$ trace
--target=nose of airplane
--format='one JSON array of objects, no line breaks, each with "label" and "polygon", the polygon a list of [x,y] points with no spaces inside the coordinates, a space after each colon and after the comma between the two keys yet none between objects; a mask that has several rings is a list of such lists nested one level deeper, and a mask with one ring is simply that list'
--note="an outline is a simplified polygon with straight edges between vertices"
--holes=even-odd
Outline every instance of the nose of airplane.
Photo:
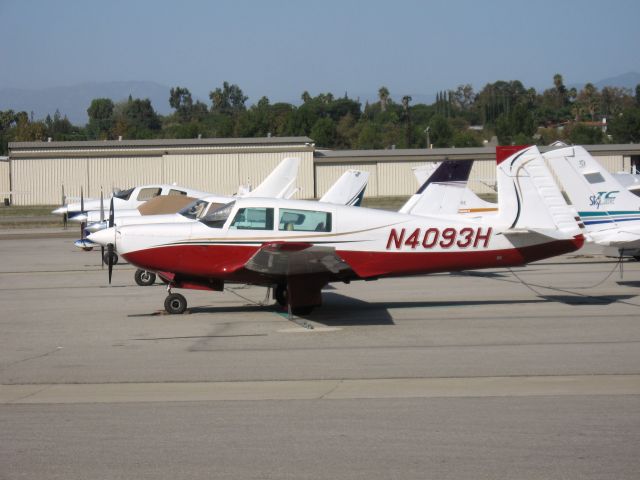
[{"label": "nose of airplane", "polygon": [[90,241],[100,245],[106,246],[110,243],[115,245],[116,241],[116,231],[115,227],[110,227],[92,233],[87,237]]},{"label": "nose of airplane", "polygon": [[62,206],[52,211],[52,214],[60,215],[64,215],[68,210],[67,211],[67,206]]}]

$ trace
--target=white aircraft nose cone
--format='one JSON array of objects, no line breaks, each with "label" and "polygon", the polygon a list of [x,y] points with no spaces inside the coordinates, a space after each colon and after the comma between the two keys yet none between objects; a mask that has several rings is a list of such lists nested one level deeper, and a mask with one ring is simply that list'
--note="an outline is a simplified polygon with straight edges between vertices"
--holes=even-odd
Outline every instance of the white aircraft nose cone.
[{"label": "white aircraft nose cone", "polygon": [[115,245],[115,227],[111,227],[101,230],[100,230],[90,234],[87,238],[92,242],[105,246],[110,243]]},{"label": "white aircraft nose cone", "polygon": [[52,214],[61,215],[67,213],[67,206],[62,206],[52,211]]},{"label": "white aircraft nose cone", "polygon": [[69,220],[74,222],[81,223],[86,222],[88,218],[88,216],[86,213],[82,213],[73,216],[69,218]]}]

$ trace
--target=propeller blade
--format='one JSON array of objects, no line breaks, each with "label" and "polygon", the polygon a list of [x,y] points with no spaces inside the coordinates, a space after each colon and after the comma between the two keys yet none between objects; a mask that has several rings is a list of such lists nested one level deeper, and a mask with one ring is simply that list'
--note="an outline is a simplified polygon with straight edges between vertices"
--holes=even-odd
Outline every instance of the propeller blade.
[{"label": "propeller blade", "polygon": [[85,234],[86,222],[81,222],[80,225],[80,231],[81,229],[80,235],[81,239],[83,239],[85,238]]},{"label": "propeller blade", "polygon": [[113,264],[113,260],[114,246],[111,242],[107,245],[108,265],[108,274],[109,284],[111,284],[112,278]]},{"label": "propeller blade", "polygon": [[67,228],[68,220],[68,213],[64,212],[66,213],[63,213],[63,227],[66,231]]},{"label": "propeller blade", "polygon": [[104,263],[105,249],[104,245],[101,245],[101,269],[104,269]]},{"label": "propeller blade", "polygon": [[66,197],[64,188],[64,184],[62,184],[62,189],[61,187],[62,193],[62,195],[61,200],[62,198],[61,204],[62,206],[66,205]]},{"label": "propeller blade", "polygon": [[109,218],[108,228],[109,227],[113,227],[114,225],[114,201],[112,196],[110,203]]},{"label": "propeller blade", "polygon": [[84,213],[84,204],[83,191],[83,187],[81,186],[80,197],[80,201],[81,205],[80,207],[81,213]]},{"label": "propeller blade", "polygon": [[100,202],[100,221],[101,223],[104,222],[105,218],[104,201],[103,191],[101,187]]}]

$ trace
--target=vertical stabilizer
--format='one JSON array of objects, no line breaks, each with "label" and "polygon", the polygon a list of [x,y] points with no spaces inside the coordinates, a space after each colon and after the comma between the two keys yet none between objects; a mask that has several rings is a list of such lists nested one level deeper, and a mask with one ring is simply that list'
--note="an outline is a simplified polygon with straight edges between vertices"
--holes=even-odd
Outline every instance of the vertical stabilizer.
[{"label": "vertical stabilizer", "polygon": [[506,157],[500,153],[496,153],[498,182],[498,222],[508,229],[551,230],[555,230],[567,235],[577,235],[581,233],[580,228],[575,218],[574,210],[566,203],[537,147],[522,147]]},{"label": "vertical stabilizer", "polygon": [[250,192],[246,193],[245,197],[288,198],[295,193],[295,183],[300,162],[300,158],[285,158],[265,179],[263,182]]}]

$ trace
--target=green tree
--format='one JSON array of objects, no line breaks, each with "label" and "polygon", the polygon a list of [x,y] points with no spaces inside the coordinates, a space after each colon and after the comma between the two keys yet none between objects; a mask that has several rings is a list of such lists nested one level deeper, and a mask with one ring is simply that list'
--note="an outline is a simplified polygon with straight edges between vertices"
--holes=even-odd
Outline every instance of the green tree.
[{"label": "green tree", "polygon": [[245,103],[248,98],[243,92],[237,84],[230,85],[227,81],[224,81],[222,88],[217,88],[213,91],[211,91],[209,96],[212,102],[212,111],[216,113],[229,114],[236,114],[246,109]]},{"label": "green tree", "polygon": [[110,137],[110,132],[114,125],[114,104],[112,100],[108,98],[97,98],[92,101],[87,111],[89,117],[89,121],[87,127],[87,133],[89,138],[98,139],[106,139]]},{"label": "green tree", "polygon": [[608,129],[608,133],[613,137],[613,141],[617,143],[640,143],[640,108],[628,108],[610,120]]},{"label": "green tree", "polygon": [[437,114],[432,117],[429,125],[430,127],[430,142],[437,148],[443,148],[450,147],[452,143],[454,132],[448,120],[442,114]]},{"label": "green tree", "polygon": [[311,129],[310,136],[318,146],[325,147],[333,147],[336,142],[337,132],[335,123],[329,118],[319,118]]},{"label": "green tree", "polygon": [[190,91],[186,88],[178,86],[174,88],[171,88],[170,93],[169,103],[172,108],[175,109],[180,120],[184,122],[190,120],[192,116],[193,102]]},{"label": "green tree", "polygon": [[595,127],[577,123],[568,128],[566,133],[566,137],[573,145],[585,145],[602,143],[604,139],[603,133],[600,127]]}]

